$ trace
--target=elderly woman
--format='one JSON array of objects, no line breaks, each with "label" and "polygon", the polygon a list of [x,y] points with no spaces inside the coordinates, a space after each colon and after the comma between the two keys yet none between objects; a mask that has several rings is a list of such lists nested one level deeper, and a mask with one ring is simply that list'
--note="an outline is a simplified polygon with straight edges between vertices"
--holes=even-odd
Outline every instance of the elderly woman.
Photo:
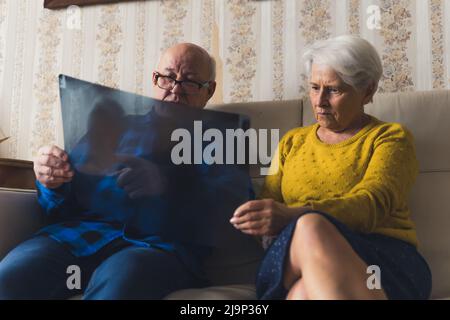
[{"label": "elderly woman", "polygon": [[257,277],[257,297],[265,299],[428,299],[431,289],[431,275],[427,264],[417,250],[416,230],[407,205],[407,198],[418,171],[413,138],[408,130],[400,124],[383,122],[364,112],[364,106],[372,100],[382,73],[382,65],[378,54],[370,43],[358,37],[342,36],[313,44],[304,55],[310,83],[309,94],[317,124],[293,129],[282,138],[271,167],[278,169],[267,177],[260,199],[245,203],[236,210],[230,223],[246,234],[276,238],[266,252]]}]

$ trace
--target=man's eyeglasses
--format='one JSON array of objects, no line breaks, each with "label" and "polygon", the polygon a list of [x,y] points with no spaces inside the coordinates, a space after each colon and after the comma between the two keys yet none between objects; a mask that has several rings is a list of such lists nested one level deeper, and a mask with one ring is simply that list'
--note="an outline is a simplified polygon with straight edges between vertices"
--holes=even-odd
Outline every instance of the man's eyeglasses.
[{"label": "man's eyeglasses", "polygon": [[210,80],[202,83],[190,80],[179,80],[181,81],[175,79],[170,76],[162,75],[155,71],[155,78],[157,86],[162,89],[167,90],[172,90],[178,83],[186,94],[195,94],[199,92],[203,88],[208,88],[210,84]]}]

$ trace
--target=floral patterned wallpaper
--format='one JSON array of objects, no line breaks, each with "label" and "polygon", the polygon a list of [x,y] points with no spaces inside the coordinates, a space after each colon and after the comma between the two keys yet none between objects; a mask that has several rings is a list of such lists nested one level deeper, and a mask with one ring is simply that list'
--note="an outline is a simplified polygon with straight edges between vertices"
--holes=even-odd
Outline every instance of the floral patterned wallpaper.
[{"label": "floral patterned wallpaper", "polygon": [[30,159],[41,144],[55,143],[62,145],[62,129],[59,110],[57,75],[63,73],[113,87],[151,96],[151,73],[162,50],[177,42],[188,41],[202,45],[216,58],[218,89],[211,103],[295,99],[304,95],[306,78],[300,58],[304,46],[315,40],[346,33],[361,35],[375,45],[381,55],[385,70],[380,86],[380,92],[444,89],[450,88],[450,0],[269,0],[263,1],[241,0],[170,0],[134,1],[112,4],[50,11],[42,8],[42,1],[16,0],[0,0],[0,129],[12,139],[0,145],[0,157]]}]

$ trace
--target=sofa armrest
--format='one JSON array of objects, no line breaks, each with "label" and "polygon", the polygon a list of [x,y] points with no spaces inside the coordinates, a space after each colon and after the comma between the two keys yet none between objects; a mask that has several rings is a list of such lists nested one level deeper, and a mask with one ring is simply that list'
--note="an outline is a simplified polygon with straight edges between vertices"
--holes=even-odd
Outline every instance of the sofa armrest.
[{"label": "sofa armrest", "polygon": [[37,200],[36,192],[34,191],[0,188],[0,260],[12,249],[21,242],[28,238],[33,232],[37,231],[40,226],[42,226],[44,217]]}]

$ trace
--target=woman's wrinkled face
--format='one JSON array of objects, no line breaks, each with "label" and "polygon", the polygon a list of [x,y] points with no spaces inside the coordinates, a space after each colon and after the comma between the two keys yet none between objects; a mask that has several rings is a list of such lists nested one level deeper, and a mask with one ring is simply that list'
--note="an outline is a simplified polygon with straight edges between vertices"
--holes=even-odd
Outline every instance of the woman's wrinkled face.
[{"label": "woman's wrinkled face", "polygon": [[320,126],[335,132],[343,131],[349,128],[354,124],[361,120],[364,113],[363,106],[371,100],[372,94],[360,91],[345,83],[333,69],[326,65],[317,64],[313,64],[311,69],[310,90],[309,94],[315,117]]}]

